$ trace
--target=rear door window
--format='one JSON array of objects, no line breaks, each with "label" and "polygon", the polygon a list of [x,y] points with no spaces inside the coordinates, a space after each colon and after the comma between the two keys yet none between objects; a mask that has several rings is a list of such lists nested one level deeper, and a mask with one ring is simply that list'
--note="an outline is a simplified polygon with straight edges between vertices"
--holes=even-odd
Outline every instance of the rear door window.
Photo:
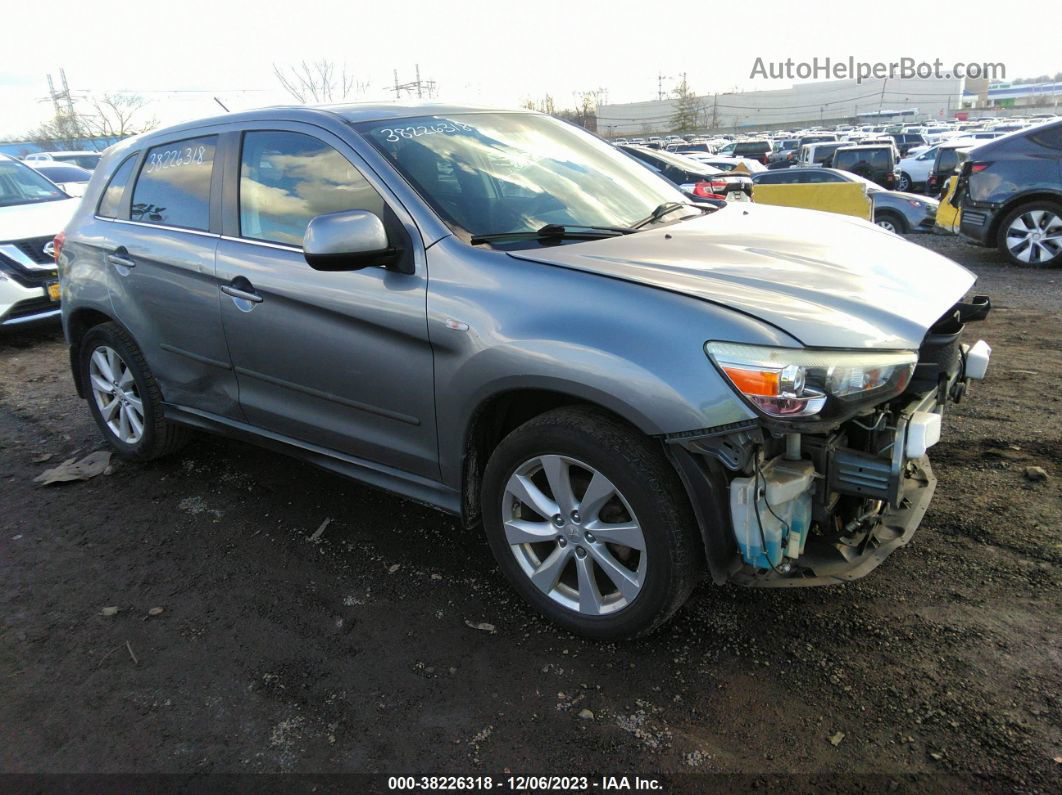
[{"label": "rear door window", "polygon": [[[248,131],[244,136],[241,158],[239,208],[241,237],[301,247],[305,231],[311,219],[319,215],[349,210],[367,210],[384,219],[384,200],[362,174],[337,150],[320,140],[306,134],[282,131]],[[434,177],[440,181],[453,177],[437,170]]]},{"label": "rear door window", "polygon": [[205,231],[209,229],[210,190],[217,136],[205,136],[166,143],[148,150],[135,185],[132,199],[131,220],[155,224]]}]

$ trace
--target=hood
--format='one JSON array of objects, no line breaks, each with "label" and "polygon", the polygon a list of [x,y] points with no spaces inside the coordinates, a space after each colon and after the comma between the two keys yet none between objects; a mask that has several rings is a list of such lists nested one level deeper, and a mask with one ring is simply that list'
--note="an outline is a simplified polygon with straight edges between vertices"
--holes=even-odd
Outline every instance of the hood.
[{"label": "hood", "polygon": [[858,218],[827,213],[739,202],[692,220],[629,235],[559,246],[508,252],[512,257],[585,271],[677,292],[738,310],[778,327],[809,347],[888,349],[918,349],[927,330],[972,287],[976,276],[950,260]]},{"label": "hood", "polygon": [[71,199],[60,200],[0,207],[0,241],[11,241],[56,235],[65,227],[80,203],[80,199]]},{"label": "hood", "polygon": [[892,191],[891,193],[900,198],[917,201],[930,206],[935,206],[939,204],[937,199],[924,195],[916,194],[908,192]]}]

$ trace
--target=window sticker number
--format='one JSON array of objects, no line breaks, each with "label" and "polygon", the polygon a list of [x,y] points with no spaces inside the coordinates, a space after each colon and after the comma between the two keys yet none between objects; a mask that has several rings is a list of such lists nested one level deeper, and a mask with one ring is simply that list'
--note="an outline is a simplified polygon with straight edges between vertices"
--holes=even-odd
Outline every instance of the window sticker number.
[{"label": "window sticker number", "polygon": [[404,139],[412,139],[424,136],[440,134],[455,134],[463,132],[473,132],[473,127],[460,122],[443,121],[430,125],[416,125],[392,128],[383,128],[377,131],[387,142],[397,142]]},{"label": "window sticker number", "polygon": [[148,173],[177,167],[203,164],[206,152],[206,145],[183,147],[149,154],[148,163],[144,172]]}]

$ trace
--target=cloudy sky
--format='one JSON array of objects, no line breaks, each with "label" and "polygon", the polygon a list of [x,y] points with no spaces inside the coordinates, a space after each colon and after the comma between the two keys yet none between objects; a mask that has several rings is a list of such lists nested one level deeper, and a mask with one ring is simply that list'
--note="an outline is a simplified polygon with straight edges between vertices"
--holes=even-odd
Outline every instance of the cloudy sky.
[{"label": "cloudy sky", "polygon": [[64,67],[74,96],[127,90],[151,99],[150,113],[164,123],[216,113],[215,95],[233,110],[290,101],[273,74],[273,66],[325,58],[344,64],[366,87],[361,99],[389,98],[395,68],[401,81],[412,80],[418,63],[423,77],[437,81],[440,99],[513,106],[550,93],[559,106],[573,104],[576,91],[605,88],[612,103],[656,98],[658,74],[666,75],[665,87],[671,87],[683,71],[697,93],[784,87],[796,81],[749,79],[755,59],[810,61],[813,57],[888,62],[900,59],[1004,62],[1010,78],[1062,71],[1062,55],[1050,38],[1031,32],[1062,25],[1062,7],[1055,3],[1008,0],[1005,14],[942,3],[874,5],[827,1],[813,4],[759,0],[753,4],[679,2],[668,4],[621,0],[517,3],[506,0],[395,0],[391,3],[321,0],[240,2],[190,0],[157,6],[102,0],[51,0],[45,27],[8,27],[0,63],[0,136],[15,137],[50,115],[46,76]]}]

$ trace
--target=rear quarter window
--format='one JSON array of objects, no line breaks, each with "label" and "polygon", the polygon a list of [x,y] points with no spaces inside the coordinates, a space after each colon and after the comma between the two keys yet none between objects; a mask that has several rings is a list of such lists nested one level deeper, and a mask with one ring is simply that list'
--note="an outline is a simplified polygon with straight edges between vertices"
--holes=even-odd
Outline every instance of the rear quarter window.
[{"label": "rear quarter window", "polygon": [[122,208],[122,201],[126,188],[132,175],[138,153],[126,158],[114,173],[101,196],[97,211],[98,216],[108,218],[119,218]]},{"label": "rear quarter window", "polygon": [[133,193],[130,220],[204,231],[209,229],[210,190],[217,136],[206,136],[172,142],[151,148],[146,152]]},{"label": "rear quarter window", "polygon": [[1055,126],[1055,127],[1028,135],[1033,142],[1045,147],[1058,150],[1062,150],[1062,126]]}]

